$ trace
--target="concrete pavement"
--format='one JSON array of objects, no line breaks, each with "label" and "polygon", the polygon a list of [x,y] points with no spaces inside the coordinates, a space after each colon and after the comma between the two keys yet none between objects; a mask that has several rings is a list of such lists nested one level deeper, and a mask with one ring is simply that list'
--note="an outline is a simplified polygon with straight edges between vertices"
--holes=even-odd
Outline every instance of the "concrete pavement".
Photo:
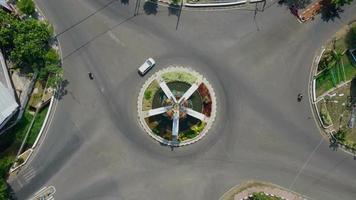
[{"label": "concrete pavement", "polygon": [[[307,24],[299,24],[285,7],[272,6],[256,16],[253,11],[235,10],[220,12],[197,12],[183,11],[178,30],[175,30],[177,16],[169,15],[167,9],[160,7],[156,15],[144,15],[142,9],[140,15],[133,17],[135,2],[124,4],[118,1],[99,0],[74,1],[70,0],[37,0],[38,4],[55,27],[61,43],[64,59],[65,76],[68,80],[67,93],[59,103],[50,129],[43,144],[29,165],[32,179],[26,179],[26,170],[11,184],[19,199],[26,199],[46,185],[53,185],[56,189],[54,199],[217,199],[231,187],[249,179],[268,181],[316,199],[353,199],[356,195],[356,163],[350,156],[338,151],[332,151],[321,136],[314,121],[308,118],[313,115],[306,98],[300,104],[296,100],[296,94],[302,92],[306,94],[310,68],[315,51],[339,28],[355,15],[356,3],[349,6],[342,15],[342,19],[327,23],[319,19]],[[139,90],[147,77],[141,78],[137,73],[137,67],[148,57],[152,57],[158,62],[153,72],[173,64],[189,66],[205,76],[213,86],[218,100],[216,121],[206,137],[194,145],[172,150],[156,143],[141,130],[137,121],[136,102]],[[95,78],[92,82],[86,75],[88,71],[94,72]]]}]

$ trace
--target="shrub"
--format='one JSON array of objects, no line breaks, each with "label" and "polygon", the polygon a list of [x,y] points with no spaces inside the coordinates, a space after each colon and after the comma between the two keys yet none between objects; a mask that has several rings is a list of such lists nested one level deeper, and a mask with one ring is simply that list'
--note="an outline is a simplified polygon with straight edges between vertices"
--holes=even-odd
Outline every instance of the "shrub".
[{"label": "shrub", "polygon": [[145,99],[148,100],[150,99],[152,95],[152,91],[146,91],[144,94]]},{"label": "shrub", "polygon": [[35,5],[33,1],[34,0],[19,0],[17,3],[17,5],[20,11],[25,14],[28,15],[33,15],[35,12]]},{"label": "shrub", "polygon": [[327,109],[326,106],[325,102],[323,102],[320,109],[320,116],[322,120],[324,125],[327,126],[331,125],[332,123],[332,121]]}]

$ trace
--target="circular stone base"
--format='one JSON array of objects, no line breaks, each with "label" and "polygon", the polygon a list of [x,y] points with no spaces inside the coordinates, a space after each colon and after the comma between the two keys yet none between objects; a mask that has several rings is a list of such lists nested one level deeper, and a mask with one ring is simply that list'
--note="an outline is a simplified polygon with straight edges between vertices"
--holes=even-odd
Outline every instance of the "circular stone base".
[{"label": "circular stone base", "polygon": [[[138,98],[137,105],[138,115],[138,119],[141,126],[146,133],[154,139],[160,143],[165,145],[177,147],[192,144],[198,141],[204,137],[212,126],[215,119],[216,113],[216,97],[213,89],[211,85],[202,75],[195,71],[190,68],[180,67],[175,66],[171,66],[157,72],[147,79],[140,91]],[[184,141],[172,140],[164,139],[164,138],[154,133],[147,123],[148,111],[152,109],[153,99],[154,94],[151,94],[151,90],[146,90],[154,88],[157,90],[154,92],[158,92],[159,84],[161,80],[167,83],[167,84],[176,81],[182,81],[182,78],[184,82],[189,82],[190,85],[197,84],[199,87],[202,83],[206,92],[207,90],[210,98],[208,105],[210,111],[209,112],[210,116],[205,115],[204,119],[205,127],[195,137],[183,140]],[[183,72],[185,74],[189,74],[189,77],[182,77],[178,75],[178,74]],[[151,99],[151,104],[147,107],[147,99]],[[178,72],[176,77],[174,73],[174,72]],[[173,75],[172,77],[167,75],[168,74]],[[202,98],[201,101],[205,101]],[[202,121],[197,119],[195,120]],[[167,115],[166,113],[163,115]]]}]

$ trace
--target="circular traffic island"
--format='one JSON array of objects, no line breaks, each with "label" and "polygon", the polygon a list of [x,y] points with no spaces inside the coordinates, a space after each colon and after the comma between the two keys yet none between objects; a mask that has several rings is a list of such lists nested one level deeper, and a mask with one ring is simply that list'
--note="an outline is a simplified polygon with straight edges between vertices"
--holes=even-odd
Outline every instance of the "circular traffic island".
[{"label": "circular traffic island", "polygon": [[214,91],[209,82],[200,74],[190,68],[178,67],[169,67],[155,73],[146,81],[141,90],[138,99],[138,115],[139,121],[144,130],[153,138],[162,144],[173,146],[182,146],[194,143],[204,137],[212,125],[214,121],[216,113],[216,100]]}]

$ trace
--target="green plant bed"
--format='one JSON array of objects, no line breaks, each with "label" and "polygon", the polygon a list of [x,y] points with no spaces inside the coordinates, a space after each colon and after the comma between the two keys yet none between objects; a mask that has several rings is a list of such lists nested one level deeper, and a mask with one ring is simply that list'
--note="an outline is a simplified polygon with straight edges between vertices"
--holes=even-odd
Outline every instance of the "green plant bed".
[{"label": "green plant bed", "polygon": [[317,107],[318,105],[319,114],[322,121],[325,126],[328,126],[332,124],[332,120],[329,114],[328,110],[326,106],[326,103],[323,101],[319,101]]},{"label": "green plant bed", "polygon": [[161,76],[164,80],[165,82],[170,83],[168,82],[178,81],[187,82],[185,83],[191,84],[195,83],[197,79],[196,77],[186,72],[182,72],[178,71],[179,72],[169,72],[165,73],[162,75]]},{"label": "green plant bed", "polygon": [[349,54],[345,54],[343,57],[343,62],[345,71],[346,81],[350,80],[356,76],[356,65],[352,63],[352,62],[351,58],[352,59]]},{"label": "green plant bed", "polygon": [[274,196],[269,196],[262,192],[256,192],[252,194],[252,197],[249,197],[248,200],[282,200],[282,198]]},{"label": "green plant bed", "polygon": [[159,83],[155,80],[153,80],[147,88],[145,92],[144,93],[144,97],[142,103],[142,108],[144,111],[152,109],[152,105],[154,96],[156,93],[160,88]]},{"label": "green plant bed", "polygon": [[43,88],[43,84],[42,86],[41,81],[36,81],[35,85],[34,90],[36,90],[36,93],[33,93],[30,98],[28,105],[31,107],[29,108],[35,109],[39,103],[41,103],[43,91],[44,90]]},{"label": "green plant bed", "polygon": [[191,127],[190,130],[184,131],[185,132],[180,132],[179,135],[178,140],[180,141],[184,141],[190,139],[192,139],[199,135],[204,128],[205,128],[206,124],[205,122],[199,122],[199,123]]},{"label": "green plant bed", "polygon": [[33,120],[33,115],[29,113],[27,109],[26,109],[23,116],[19,122],[13,127],[0,136],[0,152],[4,153],[10,153],[8,154],[15,153],[15,155],[17,151],[20,146],[23,139],[30,125],[32,118]]},{"label": "green plant bed", "polygon": [[334,85],[331,79],[332,79],[330,73],[326,72],[322,72],[316,79],[316,95],[317,97],[323,94],[334,87]]},{"label": "green plant bed", "polygon": [[[353,128],[349,128],[348,126],[351,115],[350,100],[350,91],[351,83],[349,83],[333,91],[331,97],[327,97],[325,103],[327,110],[332,122],[333,122],[333,126],[332,128],[337,131],[341,130],[346,133],[345,134],[345,140],[343,143],[349,146],[354,146],[356,143],[356,126]],[[320,110],[321,104],[320,106],[318,102],[318,107]]]},{"label": "green plant bed", "polygon": [[4,157],[5,156],[0,153],[0,199],[9,199],[9,195],[8,186],[6,182],[6,177],[9,170],[11,166],[13,161],[14,161],[14,157],[12,156],[8,156]]},{"label": "green plant bed", "polygon": [[316,95],[319,96],[328,91],[334,87],[344,82],[351,80],[356,74],[356,68],[351,62],[350,58],[346,53],[342,58],[342,63],[343,61],[344,69],[340,66],[330,70],[326,70],[320,73],[317,78],[316,81]]},{"label": "green plant bed", "polygon": [[34,121],[34,123],[30,131],[26,142],[26,146],[32,146],[34,143],[39,133],[41,128],[42,128],[43,123],[48,111],[49,107],[50,106],[47,106],[43,108],[42,109],[37,115]]}]

